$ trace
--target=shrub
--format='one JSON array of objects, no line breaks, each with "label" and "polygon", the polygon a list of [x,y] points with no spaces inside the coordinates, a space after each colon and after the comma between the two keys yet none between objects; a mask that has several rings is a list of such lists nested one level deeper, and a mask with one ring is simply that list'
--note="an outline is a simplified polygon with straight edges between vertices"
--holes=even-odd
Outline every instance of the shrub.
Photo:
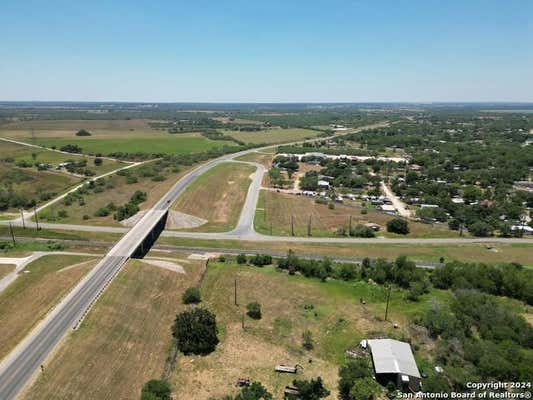
[{"label": "shrub", "polygon": [[247,261],[246,255],[241,253],[236,258],[237,263],[240,264],[245,264]]},{"label": "shrub", "polygon": [[200,303],[201,301],[201,297],[200,290],[196,287],[192,287],[187,289],[186,290],[183,294],[182,299],[182,300],[184,304]]},{"label": "shrub", "polygon": [[369,238],[375,237],[375,233],[373,229],[369,227],[359,224],[352,228],[350,232],[350,236],[358,237]]},{"label": "shrub", "polygon": [[95,216],[100,217],[104,217],[109,215],[110,214],[110,210],[108,208],[104,207],[102,207],[95,212]]},{"label": "shrub", "polygon": [[250,263],[256,266],[263,266],[272,264],[272,257],[269,255],[258,255],[260,254],[256,255],[250,259]]},{"label": "shrub", "polygon": [[138,182],[138,178],[136,176],[132,175],[126,175],[126,183],[129,184],[133,184]]},{"label": "shrub", "polygon": [[408,222],[400,218],[395,218],[387,222],[387,231],[393,233],[395,233],[405,235],[409,233],[410,231],[409,227]]},{"label": "shrub", "polygon": [[84,129],[81,129],[76,132],[76,136],[91,136],[91,133],[88,131]]},{"label": "shrub", "polygon": [[262,315],[261,310],[261,305],[257,302],[252,302],[247,305],[247,314],[250,318],[257,319],[261,319]]}]

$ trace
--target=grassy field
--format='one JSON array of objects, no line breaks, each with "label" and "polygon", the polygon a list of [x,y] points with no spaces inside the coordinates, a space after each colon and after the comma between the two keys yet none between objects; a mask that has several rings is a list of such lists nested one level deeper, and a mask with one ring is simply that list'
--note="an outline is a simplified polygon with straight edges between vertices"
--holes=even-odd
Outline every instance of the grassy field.
[{"label": "grassy field", "polygon": [[274,242],[259,242],[236,240],[220,240],[198,239],[174,238],[161,236],[156,243],[188,247],[205,247],[214,249],[251,250],[259,251],[268,250],[279,252],[285,254],[290,248],[298,254],[316,255],[333,257],[376,258],[394,259],[401,255],[406,255],[414,260],[423,262],[425,261],[438,262],[443,256],[446,261],[458,260],[468,262],[505,263],[514,262],[533,267],[533,261],[531,257],[533,249],[533,244],[526,243],[522,244],[516,243],[509,244],[495,243],[434,244],[415,243],[401,244],[395,244],[385,243],[381,244],[355,243],[302,243],[282,241]]},{"label": "grassy field", "polygon": [[[271,267],[261,268],[214,263],[210,264],[201,287],[204,304],[216,314],[221,342],[214,353],[204,357],[186,356],[180,357],[175,376],[171,382],[176,391],[175,399],[189,399],[191,393],[195,393],[194,398],[198,400],[217,398],[237,391],[234,384],[238,377],[261,381],[276,398],[282,398],[283,389],[295,378],[310,378],[321,376],[332,393],[328,399],[337,398],[338,367],[343,362],[345,349],[354,347],[369,334],[384,334],[395,337],[408,333],[408,319],[426,309],[434,298],[446,301],[449,295],[445,292],[436,291],[424,296],[418,304],[405,302],[402,291],[393,291],[391,298],[390,322],[383,321],[386,288],[362,282],[319,281],[298,276],[290,276]],[[246,304],[257,300],[262,306],[262,319],[258,321],[246,317],[244,331],[241,325],[242,316],[246,309]],[[304,368],[297,376],[274,373],[275,364],[300,364]],[[301,347],[303,330],[311,330],[315,346],[313,350],[307,351]],[[238,306],[233,305],[234,278],[238,283]],[[359,303],[361,296],[367,302],[366,306]],[[392,322],[399,324],[399,329],[393,329]]]},{"label": "grassy field", "polygon": [[[82,148],[83,153],[90,154],[100,153],[105,155],[113,152],[142,153],[185,154],[205,151],[227,145],[236,145],[230,141],[218,141],[210,140],[196,133],[188,133],[172,135],[163,130],[152,129],[146,120],[57,120],[55,121],[25,121],[5,125],[0,128],[0,136],[16,139],[43,146],[59,148],[67,144],[76,144]],[[82,137],[74,135],[78,130],[83,128],[90,132],[92,136]]]},{"label": "grassy field", "polygon": [[211,169],[195,180],[177,200],[172,207],[172,209],[205,219],[209,222],[195,230],[214,232],[219,231],[226,231],[235,227],[241,212],[242,207],[246,198],[247,191],[251,181],[249,177],[255,171],[255,167],[238,163],[223,163]]},{"label": "grassy field", "polygon": [[[87,169],[95,173],[95,175],[100,175],[121,167],[127,165],[119,161],[113,161],[106,159],[102,160],[102,164],[98,166],[94,164],[94,159],[77,154],[66,154],[54,151],[21,145],[8,142],[0,141],[0,159],[11,158],[16,162],[23,161],[29,162],[33,164],[36,163],[52,164],[54,168],[60,163],[70,160],[79,161],[83,159],[87,161]],[[60,173],[68,174],[63,168]],[[37,170],[34,166],[32,169]]]},{"label": "grassy field", "polygon": [[[167,356],[172,342],[170,329],[176,313],[183,309],[181,302],[181,293],[188,287],[196,283],[202,270],[200,262],[187,260],[182,264],[186,271],[185,275],[155,267],[136,260],[130,260],[93,308],[79,329],[71,334],[66,340],[64,344],[47,364],[45,374],[41,374],[24,399],[107,399],[122,400],[139,399],[141,386],[149,379],[159,379],[163,374]],[[166,257],[174,256],[167,253]]]},{"label": "grassy field", "polygon": [[[105,190],[98,192],[91,191],[83,196],[83,202],[75,201],[68,205],[61,201],[41,211],[38,216],[43,221],[52,221],[64,223],[79,224],[88,223],[93,225],[114,226],[122,226],[119,222],[113,219],[113,210],[106,216],[96,216],[95,213],[101,208],[106,207],[110,203],[120,206],[128,202],[133,194],[139,190],[147,193],[147,200],[139,205],[140,210],[149,208],[162,197],[179,178],[185,174],[189,167],[182,167],[179,172],[173,172],[171,167],[166,167],[157,174],[166,178],[162,181],[155,181],[150,177],[143,176],[143,171],[150,167],[151,163],[127,170],[129,176],[136,176],[137,182],[128,184],[128,177],[115,174],[105,178]],[[60,218],[58,213],[62,210],[66,211],[68,216]],[[83,219],[86,214],[89,219]]]},{"label": "grassy field", "polygon": [[291,129],[274,129],[263,131],[253,132],[235,131],[229,130],[223,131],[225,134],[245,143],[260,144],[273,144],[297,141],[317,137],[322,132],[307,129],[293,128]]},{"label": "grassy field", "polygon": [[157,137],[105,138],[95,138],[89,137],[85,138],[75,137],[71,139],[63,138],[57,138],[37,139],[36,143],[48,147],[55,147],[59,148],[68,144],[76,144],[82,148],[82,152],[88,154],[93,154],[100,153],[105,155],[115,152],[135,153],[162,154],[185,154],[202,152],[227,145],[234,145],[233,142],[219,140],[217,141],[208,139],[198,134],[186,134],[174,135],[166,134],[166,136]]},{"label": "grassy field", "polygon": [[[0,294],[0,359],[4,357],[57,303],[79,279],[89,271],[96,262],[93,257],[69,255],[46,255],[33,262],[22,271],[17,279]],[[73,268],[65,268],[74,265],[79,265]]]},{"label": "grassy field", "polygon": [[[272,235],[287,236],[292,235],[291,224],[291,215],[294,222],[294,236],[307,236],[307,227],[311,217],[311,235],[317,237],[334,236],[338,228],[343,227],[348,230],[350,215],[352,219],[352,226],[372,222],[382,226],[377,236],[394,237],[403,237],[403,236],[386,232],[386,223],[394,217],[371,210],[366,214],[361,214],[362,208],[345,206],[337,203],[334,210],[329,209],[328,205],[318,204],[310,198],[263,190],[261,193],[254,223],[256,231],[266,234],[271,234],[270,229],[272,224]],[[458,237],[458,233],[445,228],[435,227],[431,225],[414,222],[409,222],[411,232],[406,237],[418,238],[447,237]]]}]

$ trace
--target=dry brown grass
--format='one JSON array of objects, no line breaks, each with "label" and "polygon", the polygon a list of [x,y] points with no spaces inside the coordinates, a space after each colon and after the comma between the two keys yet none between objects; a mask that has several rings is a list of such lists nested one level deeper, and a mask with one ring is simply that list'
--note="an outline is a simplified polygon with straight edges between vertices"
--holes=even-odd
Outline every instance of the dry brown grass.
[{"label": "dry brown grass", "polygon": [[226,231],[231,229],[236,225],[246,198],[248,188],[251,182],[250,175],[255,171],[255,167],[239,163],[223,163],[211,169],[193,182],[174,204],[172,209],[205,219],[209,222],[196,229],[198,231]]},{"label": "dry brown grass", "polygon": [[[270,224],[272,224],[272,234],[284,236],[291,235],[291,215],[294,219],[294,226],[295,236],[306,236],[309,218],[311,218],[311,232],[313,236],[335,236],[337,229],[343,227],[347,229],[349,225],[350,215],[352,219],[352,226],[372,222],[380,225],[381,229],[378,235],[389,237],[404,237],[386,232],[386,223],[394,217],[371,210],[365,214],[361,213],[362,208],[357,206],[350,207],[340,204],[336,204],[334,209],[329,209],[328,205],[315,203],[314,199],[270,191],[262,191],[259,202],[259,208],[266,208],[266,219],[263,215],[264,211],[260,210],[256,213],[255,224],[257,230],[262,233],[270,234]],[[448,229],[410,221],[409,224],[411,232],[406,237],[452,237],[459,235]]]},{"label": "dry brown grass", "polygon": [[139,398],[142,385],[148,380],[161,378],[171,343],[171,326],[176,313],[185,307],[181,303],[180,296],[184,289],[195,284],[201,272],[200,262],[193,262],[184,265],[188,275],[180,274],[145,264],[137,260],[130,260],[93,308],[79,330],[73,333],[66,341],[46,367],[46,373],[40,377],[26,395],[25,399],[100,399],[127,400]]},{"label": "dry brown grass", "polygon": [[272,159],[273,158],[273,154],[266,153],[261,151],[262,152],[254,152],[246,154],[235,159],[242,161],[246,161],[259,163],[263,165],[267,168],[270,168]]},{"label": "dry brown grass", "polygon": [[5,276],[11,272],[15,269],[15,265],[9,264],[0,264],[0,279],[1,279]]},{"label": "dry brown grass", "polygon": [[83,128],[91,132],[93,137],[119,137],[137,135],[152,135],[163,134],[167,132],[159,132],[151,128],[148,124],[148,120],[135,120],[46,120],[26,121],[16,122],[4,125],[0,130],[0,135],[12,138],[31,138],[33,128],[33,137],[38,138],[63,137],[73,137],[78,130]]},{"label": "dry brown grass", "polygon": [[0,294],[0,358],[4,357],[58,302],[95,264],[96,260],[88,262],[78,268],[69,269],[59,273],[64,268],[84,261],[91,260],[92,257],[68,255],[47,255],[33,262],[21,272],[18,278]]}]

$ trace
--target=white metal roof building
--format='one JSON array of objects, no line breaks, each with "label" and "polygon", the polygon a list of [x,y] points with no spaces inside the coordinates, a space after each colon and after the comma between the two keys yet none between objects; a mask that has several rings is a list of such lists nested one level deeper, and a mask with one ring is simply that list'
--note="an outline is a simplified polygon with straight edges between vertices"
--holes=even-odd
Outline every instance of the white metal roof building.
[{"label": "white metal roof building", "polygon": [[405,384],[415,391],[418,390],[421,377],[415,360],[409,344],[401,341],[390,339],[372,339],[367,341],[372,355],[375,373],[378,379],[380,375],[391,378],[390,377],[395,376],[396,383],[398,386]]}]

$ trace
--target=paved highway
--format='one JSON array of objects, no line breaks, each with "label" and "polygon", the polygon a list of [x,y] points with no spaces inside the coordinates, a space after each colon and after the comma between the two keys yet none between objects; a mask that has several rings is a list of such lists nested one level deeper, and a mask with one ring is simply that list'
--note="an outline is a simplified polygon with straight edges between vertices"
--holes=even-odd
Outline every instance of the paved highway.
[{"label": "paved highway", "polygon": [[169,207],[173,202],[193,180],[215,165],[246,153],[246,151],[235,154],[224,156],[206,163],[190,172],[177,182],[141,219],[136,225],[129,230],[109,252],[75,287],[53,310],[0,364],[0,399],[5,400],[14,399],[31,377],[69,330],[75,328],[94,302],[120,270],[124,264],[167,211]]}]

